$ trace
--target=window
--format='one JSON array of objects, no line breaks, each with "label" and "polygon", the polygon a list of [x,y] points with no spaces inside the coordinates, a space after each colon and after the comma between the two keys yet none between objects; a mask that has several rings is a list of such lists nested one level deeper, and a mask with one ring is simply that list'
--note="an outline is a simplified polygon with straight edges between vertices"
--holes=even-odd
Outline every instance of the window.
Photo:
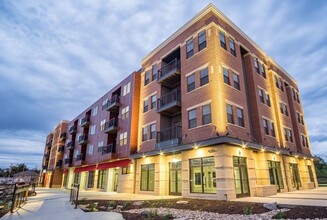
[{"label": "window", "polygon": [[129,174],[130,174],[130,166],[125,166],[127,167],[122,167],[122,175]]},{"label": "window", "polygon": [[152,95],[154,96],[151,96],[151,109],[157,108],[156,107],[157,104],[156,103],[157,100],[156,95]]},{"label": "window", "polygon": [[144,109],[143,107],[143,112],[147,112],[148,110],[148,99],[147,99],[143,101],[144,105],[143,103]]},{"label": "window", "polygon": [[119,137],[119,142],[120,146],[128,144],[127,143],[127,132],[123,132],[125,133],[121,133]]},{"label": "window", "polygon": [[216,177],[215,162],[214,157],[208,157],[204,158],[190,159],[189,164],[190,162],[190,179],[191,193],[216,193]]},{"label": "window", "polygon": [[301,140],[303,148],[304,147],[306,147],[305,136],[303,135],[301,135]]},{"label": "window", "polygon": [[189,111],[188,112],[189,128],[193,128],[197,126],[196,115],[196,109],[194,109]]},{"label": "window", "polygon": [[301,117],[301,122],[303,126],[304,124],[304,122],[303,115],[299,116]]},{"label": "window", "polygon": [[240,90],[239,77],[239,75],[235,73],[233,73],[233,81],[234,81],[233,85],[235,89]]},{"label": "window", "polygon": [[92,125],[90,131],[90,135],[94,135],[96,130],[96,125]]},{"label": "window", "polygon": [[279,88],[282,90],[280,91],[284,91],[283,82],[281,78],[279,78]]},{"label": "window", "polygon": [[275,137],[275,133],[274,124],[273,122],[270,122],[270,128],[271,136]]},{"label": "window", "polygon": [[126,94],[130,93],[130,87],[131,83],[129,82],[128,84],[124,85],[123,90],[123,96],[128,95]]},{"label": "window", "polygon": [[154,168],[154,164],[143,164],[145,165],[141,165],[141,185],[140,187],[141,191],[154,191],[154,174],[155,176]]},{"label": "window", "polygon": [[227,69],[223,67],[223,73],[224,79],[224,83],[230,85],[230,82],[228,69]]},{"label": "window", "polygon": [[145,86],[149,84],[150,80],[150,72],[148,69],[145,73],[144,78],[144,84]]},{"label": "window", "polygon": [[254,58],[254,64],[256,72],[259,73],[258,60],[257,58]]},{"label": "window", "polygon": [[220,39],[220,46],[226,50],[227,49],[226,45],[225,32],[224,34],[221,30],[219,33]]},{"label": "window", "polygon": [[287,116],[288,116],[288,112],[287,105],[281,102],[280,103],[280,111],[281,113],[286,115]]},{"label": "window", "polygon": [[157,79],[158,65],[156,64],[152,66],[152,81],[156,80]]},{"label": "window", "polygon": [[100,124],[100,130],[103,131],[105,127],[106,119],[105,119],[101,121]]},{"label": "window", "polygon": [[208,105],[204,105],[202,108],[202,125],[204,125],[208,124],[212,122],[211,113],[211,106],[209,103]]},{"label": "window", "polygon": [[266,93],[265,96],[266,100],[266,104],[270,107],[271,105],[270,101],[270,97],[268,93]]},{"label": "window", "polygon": [[279,83],[278,78],[275,74],[274,78],[275,80],[275,84],[278,89],[279,87]]},{"label": "window", "polygon": [[261,75],[265,78],[266,78],[266,74],[264,64],[260,64]]},{"label": "window", "polygon": [[[100,148],[105,145],[104,144],[104,143],[105,142],[102,141],[98,142],[98,148]],[[98,150],[99,153],[99,149]]]},{"label": "window", "polygon": [[79,184],[80,182],[80,173],[74,173],[74,182],[75,184]]},{"label": "window", "polygon": [[290,129],[284,128],[284,132],[285,140],[290,142],[294,142],[293,141],[292,133]]},{"label": "window", "polygon": [[244,125],[244,122],[243,109],[239,108],[237,108],[237,115],[238,121],[238,125],[242,127],[246,127]]},{"label": "window", "polygon": [[143,127],[142,130],[142,141],[146,141],[147,139],[147,127]]},{"label": "window", "polygon": [[297,119],[298,123],[301,123],[301,117],[299,112],[297,112]]},{"label": "window", "polygon": [[98,107],[97,105],[96,107],[92,109],[92,116],[96,116],[97,115]]},{"label": "window", "polygon": [[260,102],[264,103],[263,90],[262,89],[258,89],[259,96]]},{"label": "window", "polygon": [[186,46],[186,52],[187,58],[189,58],[193,56],[194,54],[194,48],[193,39],[191,39],[187,41]]},{"label": "window", "polygon": [[235,44],[234,40],[231,38],[229,38],[230,52],[232,55],[236,57]]},{"label": "window", "polygon": [[107,178],[106,179],[107,174],[106,170],[99,170],[98,173],[98,175],[97,188],[101,189],[105,189],[106,188]]},{"label": "window", "polygon": [[202,86],[208,83],[209,83],[208,68],[206,68],[201,70],[200,71],[200,86]]},{"label": "window", "polygon": [[314,177],[311,165],[308,165],[309,176],[310,178],[310,182],[314,182]]},{"label": "window", "polygon": [[129,106],[126,107],[122,109],[121,118],[123,119],[127,119],[129,116]]},{"label": "window", "polygon": [[279,106],[280,104],[280,111],[283,115],[284,114],[284,110],[283,105],[280,101]]},{"label": "window", "polygon": [[150,139],[154,139],[156,136],[156,124],[152,124],[151,126],[150,124]]},{"label": "window", "polygon": [[187,92],[193,91],[195,88],[195,75],[194,73],[192,74],[191,75],[187,77]]},{"label": "window", "polygon": [[269,135],[268,121],[269,120],[263,119],[263,121],[264,133],[267,135]]},{"label": "window", "polygon": [[198,41],[199,45],[197,46],[199,46],[199,50],[197,51],[200,51],[205,48],[206,48],[206,32],[205,30],[201,32],[198,34],[198,39],[199,43]]},{"label": "window", "polygon": [[287,106],[288,105],[284,104],[284,112],[287,117],[288,115],[288,111]]},{"label": "window", "polygon": [[233,109],[232,105],[228,104],[226,104],[227,118],[228,123],[234,124]]},{"label": "window", "polygon": [[87,188],[93,188],[94,184],[94,171],[89,171],[88,173],[88,177]]},{"label": "window", "polygon": [[89,145],[88,148],[88,154],[91,155],[93,154],[93,145]]}]

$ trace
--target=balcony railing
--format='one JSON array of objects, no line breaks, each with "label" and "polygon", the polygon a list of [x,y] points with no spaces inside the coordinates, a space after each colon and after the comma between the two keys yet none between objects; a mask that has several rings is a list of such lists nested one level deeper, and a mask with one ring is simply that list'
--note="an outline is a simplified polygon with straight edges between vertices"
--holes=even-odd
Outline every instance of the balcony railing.
[{"label": "balcony railing", "polygon": [[69,141],[66,146],[67,151],[68,150],[73,149],[73,148],[75,145],[76,144],[72,141]]},{"label": "balcony railing", "polygon": [[102,111],[103,110],[114,112],[118,112],[120,104],[120,96],[116,95],[115,95],[107,101],[102,107]]},{"label": "balcony railing", "polygon": [[91,116],[87,115],[81,119],[81,126],[84,127],[88,127],[90,123],[90,117]]},{"label": "balcony railing", "polygon": [[62,160],[58,160],[56,164],[56,168],[58,168],[62,166]]},{"label": "balcony railing", "polygon": [[176,86],[176,85],[180,83],[180,60],[177,58],[176,58],[164,66],[159,70],[158,71],[158,75],[157,82],[171,88]]},{"label": "balcony railing", "polygon": [[103,154],[114,153],[115,153],[116,149],[116,144],[114,143],[112,143],[106,146],[103,146],[99,148],[98,147],[98,152],[100,152],[103,156]]},{"label": "balcony railing", "polygon": [[80,145],[87,144],[88,138],[89,137],[85,134],[80,136],[79,137],[78,142]]},{"label": "balcony railing", "polygon": [[46,145],[48,148],[51,148],[52,144],[52,140],[51,140],[47,142]]},{"label": "balcony railing", "polygon": [[44,156],[45,159],[48,160],[50,155],[49,153],[45,153]]},{"label": "balcony railing", "polygon": [[78,154],[76,157],[76,161],[80,161],[85,160],[85,154]]},{"label": "balcony railing", "polygon": [[71,134],[76,133],[77,129],[78,128],[74,125],[72,125],[69,129],[69,133]]},{"label": "balcony railing", "polygon": [[107,133],[113,133],[117,132],[118,128],[118,120],[117,118],[113,118],[111,119],[107,122],[104,125],[104,132]]},{"label": "balcony railing", "polygon": [[58,152],[64,152],[64,146],[62,144],[60,147],[59,145]]},{"label": "balcony railing", "polygon": [[64,163],[67,164],[71,164],[72,163],[72,159],[70,158],[66,158],[65,160],[64,158]]},{"label": "balcony railing", "polygon": [[60,141],[65,141],[66,140],[67,134],[68,133],[65,132],[61,133],[60,137]]},{"label": "balcony railing", "polygon": [[182,131],[181,126],[174,126],[167,129],[157,132],[155,148],[159,149],[160,148],[164,148],[176,146],[181,143],[182,139]]},{"label": "balcony railing", "polygon": [[157,112],[159,113],[170,114],[175,114],[179,112],[180,112],[181,102],[181,94],[180,90],[176,89],[158,99],[157,104]]}]

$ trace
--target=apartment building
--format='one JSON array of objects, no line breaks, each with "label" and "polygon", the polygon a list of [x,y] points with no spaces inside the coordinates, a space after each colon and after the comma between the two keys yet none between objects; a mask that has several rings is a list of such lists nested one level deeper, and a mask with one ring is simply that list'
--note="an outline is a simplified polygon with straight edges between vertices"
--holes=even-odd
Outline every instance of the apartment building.
[{"label": "apartment building", "polygon": [[60,188],[61,186],[63,173],[62,166],[62,161],[65,141],[66,139],[66,134],[68,123],[69,122],[64,120],[59,123],[55,128],[53,132],[49,133],[46,139],[46,145],[44,151],[44,155],[42,163],[41,176],[40,181],[40,185],[45,186],[43,187]]},{"label": "apartment building", "polygon": [[134,159],[135,179],[135,192],[157,195],[181,195],[187,197],[199,197],[221,199],[231,199],[248,196],[264,196],[301,189],[311,189],[317,186],[307,133],[297,84],[295,80],[232,22],[211,3],[192,19],[151,52],[142,60],[138,144],[137,153],[130,156]]},{"label": "apartment building", "polygon": [[[283,69],[231,21],[213,5],[210,4],[144,58],[141,70],[133,73],[112,89],[69,123],[63,156],[63,170],[62,187],[70,188],[72,183],[79,183],[82,190],[112,191],[161,195],[180,195],[185,197],[210,198],[226,200],[249,196],[264,196],[290,191],[315,188],[317,184],[298,86],[294,78]],[[43,164],[49,167],[46,157],[48,151],[46,147]],[[52,138],[50,133],[46,141]]]},{"label": "apartment building", "polygon": [[69,123],[66,143],[64,153],[63,164],[64,172],[62,186],[68,188],[74,183],[79,183],[82,190],[116,191],[119,192],[133,192],[133,170],[131,167],[130,154],[136,152],[137,147],[138,117],[140,74],[134,72],[79,115]]}]

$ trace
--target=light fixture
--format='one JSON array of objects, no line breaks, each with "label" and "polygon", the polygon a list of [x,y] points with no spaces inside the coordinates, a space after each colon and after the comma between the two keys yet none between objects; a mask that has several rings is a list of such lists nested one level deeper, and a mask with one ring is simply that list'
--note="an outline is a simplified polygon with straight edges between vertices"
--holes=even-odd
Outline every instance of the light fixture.
[{"label": "light fixture", "polygon": [[280,153],[280,151],[276,151],[276,154],[279,155]]},{"label": "light fixture", "polygon": [[172,160],[173,163],[175,163],[179,161],[180,160],[175,157],[177,156],[174,156],[174,158]]},{"label": "light fixture", "polygon": [[142,158],[144,158],[142,159],[146,158],[145,154],[143,154]]},{"label": "light fixture", "polygon": [[160,156],[161,156],[165,153],[163,151],[160,151]]},{"label": "light fixture", "polygon": [[196,144],[194,144],[194,148],[195,150],[199,148],[200,147]]},{"label": "light fixture", "polygon": [[262,152],[266,151],[265,150],[262,146],[261,151]]}]

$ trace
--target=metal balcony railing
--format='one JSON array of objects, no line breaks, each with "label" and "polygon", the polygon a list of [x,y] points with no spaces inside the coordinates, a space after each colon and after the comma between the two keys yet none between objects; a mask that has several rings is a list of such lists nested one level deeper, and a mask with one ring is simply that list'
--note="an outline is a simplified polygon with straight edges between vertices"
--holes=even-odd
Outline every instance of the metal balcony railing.
[{"label": "metal balcony railing", "polygon": [[119,106],[120,100],[120,96],[116,95],[113,96],[113,97],[108,100],[107,101],[102,107],[102,111],[103,110],[109,111],[114,110],[116,111]]},{"label": "metal balcony railing", "polygon": [[100,151],[102,155],[105,154],[111,153],[115,153],[116,148],[116,144],[114,143],[110,143],[112,144],[109,144],[105,146],[100,147],[98,150],[99,153]]},{"label": "metal balcony railing", "polygon": [[65,132],[61,133],[60,137],[60,141],[62,141],[66,140],[67,134],[68,133]]},{"label": "metal balcony railing", "polygon": [[72,149],[75,145],[76,144],[72,141],[69,141],[66,146],[67,150],[68,150]]},{"label": "metal balcony railing", "polygon": [[88,140],[88,136],[86,134],[82,134],[84,135],[79,136],[78,142],[80,143],[78,144],[83,144],[87,143]]},{"label": "metal balcony railing", "polygon": [[117,132],[118,124],[118,120],[117,118],[113,118],[111,119],[107,122],[104,125],[104,132],[107,133],[112,133]]},{"label": "metal balcony railing", "polygon": [[80,154],[76,156],[76,161],[80,161],[85,160],[85,154]]},{"label": "metal balcony railing", "polygon": [[83,127],[87,127],[90,123],[90,117],[91,116],[87,115],[81,119],[81,126]]},{"label": "metal balcony railing", "polygon": [[76,133],[77,129],[78,128],[74,125],[72,125],[69,129],[69,133],[71,134]]},{"label": "metal balcony railing", "polygon": [[161,112],[168,109],[178,107],[182,106],[181,105],[181,92],[179,89],[175,89],[157,100],[157,112]]},{"label": "metal balcony railing", "polygon": [[181,143],[182,137],[182,127],[180,126],[174,126],[169,128],[168,128],[161,131],[157,132],[155,149],[156,148],[163,148],[168,147],[175,146]]}]

